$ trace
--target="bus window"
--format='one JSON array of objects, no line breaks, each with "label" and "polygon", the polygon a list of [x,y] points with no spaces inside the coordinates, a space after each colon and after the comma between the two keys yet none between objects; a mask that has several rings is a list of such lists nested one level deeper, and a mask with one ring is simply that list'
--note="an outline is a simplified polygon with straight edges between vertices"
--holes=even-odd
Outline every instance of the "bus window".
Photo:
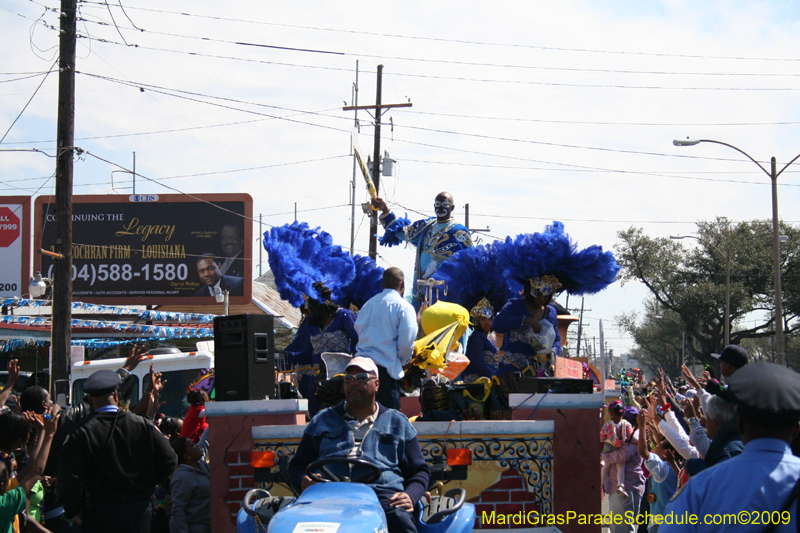
[{"label": "bus window", "polygon": [[[198,376],[199,369],[188,369],[186,370],[164,372],[161,377],[162,381],[166,381],[165,388],[160,392],[159,402],[167,402],[159,411],[169,416],[174,417],[179,415],[188,409],[188,405],[185,401],[186,391]],[[143,377],[143,390],[147,390],[150,376],[148,374]]]},{"label": "bus window", "polygon": [[[139,380],[138,376],[131,374],[129,379],[124,386],[119,392],[119,406],[125,409],[131,409],[139,402]],[[78,405],[84,398],[83,384],[86,379],[78,379],[73,382],[72,395],[72,405]]]}]

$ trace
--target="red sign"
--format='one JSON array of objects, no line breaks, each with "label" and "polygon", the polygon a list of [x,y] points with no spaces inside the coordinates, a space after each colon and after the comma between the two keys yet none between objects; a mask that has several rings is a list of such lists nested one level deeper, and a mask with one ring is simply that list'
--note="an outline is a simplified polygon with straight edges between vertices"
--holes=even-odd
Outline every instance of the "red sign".
[{"label": "red sign", "polygon": [[0,207],[0,248],[4,248],[10,246],[20,236],[21,228],[20,220],[8,207]]}]

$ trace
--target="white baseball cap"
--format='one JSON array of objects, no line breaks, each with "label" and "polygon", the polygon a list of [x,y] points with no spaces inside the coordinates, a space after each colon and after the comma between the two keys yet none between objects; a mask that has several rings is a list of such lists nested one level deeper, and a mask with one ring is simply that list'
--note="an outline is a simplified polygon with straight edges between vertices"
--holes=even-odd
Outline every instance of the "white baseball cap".
[{"label": "white baseball cap", "polygon": [[373,372],[378,377],[378,370],[377,366],[373,360],[367,357],[361,356],[357,356],[350,361],[345,368],[345,371],[352,367],[356,367],[361,369],[367,372]]}]

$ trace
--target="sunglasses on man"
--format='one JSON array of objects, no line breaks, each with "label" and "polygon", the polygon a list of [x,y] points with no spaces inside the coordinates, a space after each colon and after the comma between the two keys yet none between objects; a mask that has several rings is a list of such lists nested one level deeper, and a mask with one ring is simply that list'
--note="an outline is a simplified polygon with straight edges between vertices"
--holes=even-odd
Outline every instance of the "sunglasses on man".
[{"label": "sunglasses on man", "polygon": [[358,374],[345,374],[344,379],[345,383],[352,383],[353,381],[357,381],[360,383],[365,383],[373,379],[377,379],[377,378],[367,373],[360,373]]}]

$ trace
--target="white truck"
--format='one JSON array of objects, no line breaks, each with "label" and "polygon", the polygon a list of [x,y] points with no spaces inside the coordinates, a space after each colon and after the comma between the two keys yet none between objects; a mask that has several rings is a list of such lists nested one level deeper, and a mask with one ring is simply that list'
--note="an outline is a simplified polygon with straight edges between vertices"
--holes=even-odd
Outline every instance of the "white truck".
[{"label": "white truck", "polygon": [[[167,381],[159,400],[166,403],[159,411],[170,416],[176,416],[188,407],[184,402],[187,387],[197,379],[203,369],[210,369],[214,367],[214,355],[207,343],[197,343],[206,349],[183,353],[179,348],[152,348],[133,372],[130,381],[120,393],[120,404],[134,407],[142,396],[149,383],[150,363],[154,364],[154,370],[163,374],[162,379]],[[117,370],[125,364],[124,358],[77,362],[71,367],[70,386],[72,403],[79,402],[83,397],[83,383],[95,371],[104,369]]]}]

